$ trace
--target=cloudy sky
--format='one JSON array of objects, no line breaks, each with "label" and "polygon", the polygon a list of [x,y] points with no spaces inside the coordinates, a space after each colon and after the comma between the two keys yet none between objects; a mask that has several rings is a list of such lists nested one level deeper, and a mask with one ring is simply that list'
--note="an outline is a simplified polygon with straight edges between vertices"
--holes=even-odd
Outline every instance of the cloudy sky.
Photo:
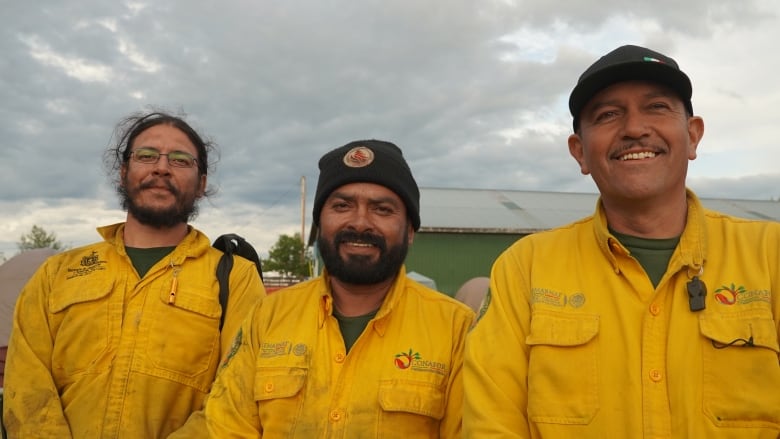
[{"label": "cloudy sky", "polygon": [[181,113],[202,133],[220,145],[220,159],[209,179],[218,194],[201,203],[201,214],[193,223],[213,238],[224,232],[240,232],[264,254],[280,235],[301,231],[301,178],[306,177],[305,223],[308,231],[319,156],[330,149],[360,138],[381,138],[401,145],[420,186],[431,187],[596,192],[590,178],[581,175],[565,144],[572,125],[565,102],[579,74],[599,56],[622,44],[641,44],[673,56],[694,81],[693,109],[705,119],[706,129],[697,160],[691,164],[689,186],[707,197],[774,199],[780,198],[780,151],[775,144],[780,112],[780,59],[775,50],[780,37],[780,5],[774,0],[553,1],[549,0],[347,0],[161,1],[37,0],[33,2],[5,2],[0,23],[0,253],[8,258],[17,252],[16,242],[36,224],[55,234],[64,245],[75,246],[98,240],[95,227],[125,220],[101,160],[117,122],[128,114],[153,107]]}]

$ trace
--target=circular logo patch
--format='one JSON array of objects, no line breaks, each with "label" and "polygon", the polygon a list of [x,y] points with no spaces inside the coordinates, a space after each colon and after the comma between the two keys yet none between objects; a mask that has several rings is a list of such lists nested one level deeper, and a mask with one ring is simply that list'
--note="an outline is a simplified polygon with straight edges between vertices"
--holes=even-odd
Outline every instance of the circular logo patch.
[{"label": "circular logo patch", "polygon": [[576,293],[571,296],[570,296],[568,301],[571,306],[575,308],[578,308],[584,305],[586,299],[584,294],[582,293]]},{"label": "circular logo patch", "polygon": [[293,354],[297,356],[301,356],[305,354],[307,350],[307,348],[305,344],[299,344],[301,343],[297,344],[293,347]]},{"label": "circular logo patch", "polygon": [[344,156],[343,161],[346,166],[353,168],[361,168],[370,165],[374,160],[374,154],[372,150],[364,146],[357,146],[348,151]]}]

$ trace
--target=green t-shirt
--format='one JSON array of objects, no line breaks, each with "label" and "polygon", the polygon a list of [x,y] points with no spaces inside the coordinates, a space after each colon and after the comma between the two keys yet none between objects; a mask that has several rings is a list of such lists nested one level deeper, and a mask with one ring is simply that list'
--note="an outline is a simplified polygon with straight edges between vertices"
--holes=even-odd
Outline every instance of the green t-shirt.
[{"label": "green t-shirt", "polygon": [[160,260],[167,255],[172,252],[175,246],[168,247],[144,248],[138,248],[126,247],[125,249],[130,259],[140,278],[143,278],[150,268],[156,264]]},{"label": "green t-shirt", "polygon": [[378,310],[372,312],[364,315],[351,317],[346,317],[339,314],[334,310],[333,315],[337,320],[345,345],[347,353],[365,329],[367,325],[375,316]]},{"label": "green t-shirt", "polygon": [[670,259],[679,241],[679,237],[663,239],[655,239],[643,238],[617,233],[611,230],[609,231],[630,251],[632,256],[637,259],[648,275],[654,287],[656,287],[666,271]]}]

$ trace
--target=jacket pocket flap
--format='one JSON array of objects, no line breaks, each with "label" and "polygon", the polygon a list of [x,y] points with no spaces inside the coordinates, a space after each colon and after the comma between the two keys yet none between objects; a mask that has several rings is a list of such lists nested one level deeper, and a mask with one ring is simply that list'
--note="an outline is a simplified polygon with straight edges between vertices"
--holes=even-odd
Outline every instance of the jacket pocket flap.
[{"label": "jacket pocket flap", "polygon": [[66,284],[66,288],[52,293],[49,297],[49,304],[51,312],[56,313],[64,310],[70,306],[76,304],[94,301],[101,299],[109,295],[113,289],[113,280],[102,281],[93,279],[80,280],[69,280]]},{"label": "jacket pocket flap", "polygon": [[[201,288],[193,287],[183,288],[180,283],[173,306],[211,318],[219,318],[222,312],[221,307],[217,300],[217,292],[207,288]],[[162,288],[160,294],[160,298],[164,303],[169,303],[170,290],[166,288]]]},{"label": "jacket pocket flap", "polygon": [[257,401],[291,397],[299,393],[303,387],[307,374],[305,369],[299,368],[258,368],[256,372],[254,391],[255,400]]},{"label": "jacket pocket flap", "polygon": [[535,311],[532,316],[529,334],[526,338],[526,344],[532,345],[573,346],[585,344],[591,340],[599,331],[599,316],[587,314],[573,314],[557,313],[549,311]]},{"label": "jacket pocket flap", "polygon": [[426,382],[391,380],[381,382],[378,396],[380,405],[385,411],[410,413],[422,415],[439,420],[443,418],[445,409],[445,393],[443,389],[431,383]]},{"label": "jacket pocket flap", "polygon": [[699,320],[700,332],[706,337],[721,345],[727,345],[734,344],[740,346],[747,344],[767,348],[780,353],[775,324],[771,314],[768,310],[753,310],[732,314],[713,314],[701,316]]}]

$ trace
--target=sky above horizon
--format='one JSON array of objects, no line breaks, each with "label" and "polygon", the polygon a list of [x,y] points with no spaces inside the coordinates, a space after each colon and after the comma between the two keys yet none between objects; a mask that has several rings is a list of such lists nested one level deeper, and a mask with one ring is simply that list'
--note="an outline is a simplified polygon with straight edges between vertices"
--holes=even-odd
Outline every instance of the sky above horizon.
[{"label": "sky above horizon", "polygon": [[[773,143],[780,105],[780,57],[773,55],[780,36],[780,4],[772,0],[612,1],[489,0],[305,1],[78,1],[8,2],[0,19],[0,100],[0,260],[15,255],[20,237],[37,224],[71,248],[99,240],[94,228],[125,220],[101,159],[117,123],[131,113],[156,108],[182,114],[198,131],[218,144],[220,157],[208,179],[218,194],[200,203],[200,214],[192,223],[213,238],[225,232],[240,233],[265,256],[280,234],[301,233],[302,217],[308,234],[319,157],[329,150],[357,139],[379,138],[401,146],[420,187],[597,192],[589,176],[582,176],[566,145],[572,122],[567,107],[568,95],[582,71],[603,54],[625,43],[647,46],[675,58],[693,82],[693,111],[704,118],[706,129],[696,160],[690,163],[688,185],[702,197],[780,199],[780,152]],[[301,213],[301,178],[306,180],[305,207]]]}]

